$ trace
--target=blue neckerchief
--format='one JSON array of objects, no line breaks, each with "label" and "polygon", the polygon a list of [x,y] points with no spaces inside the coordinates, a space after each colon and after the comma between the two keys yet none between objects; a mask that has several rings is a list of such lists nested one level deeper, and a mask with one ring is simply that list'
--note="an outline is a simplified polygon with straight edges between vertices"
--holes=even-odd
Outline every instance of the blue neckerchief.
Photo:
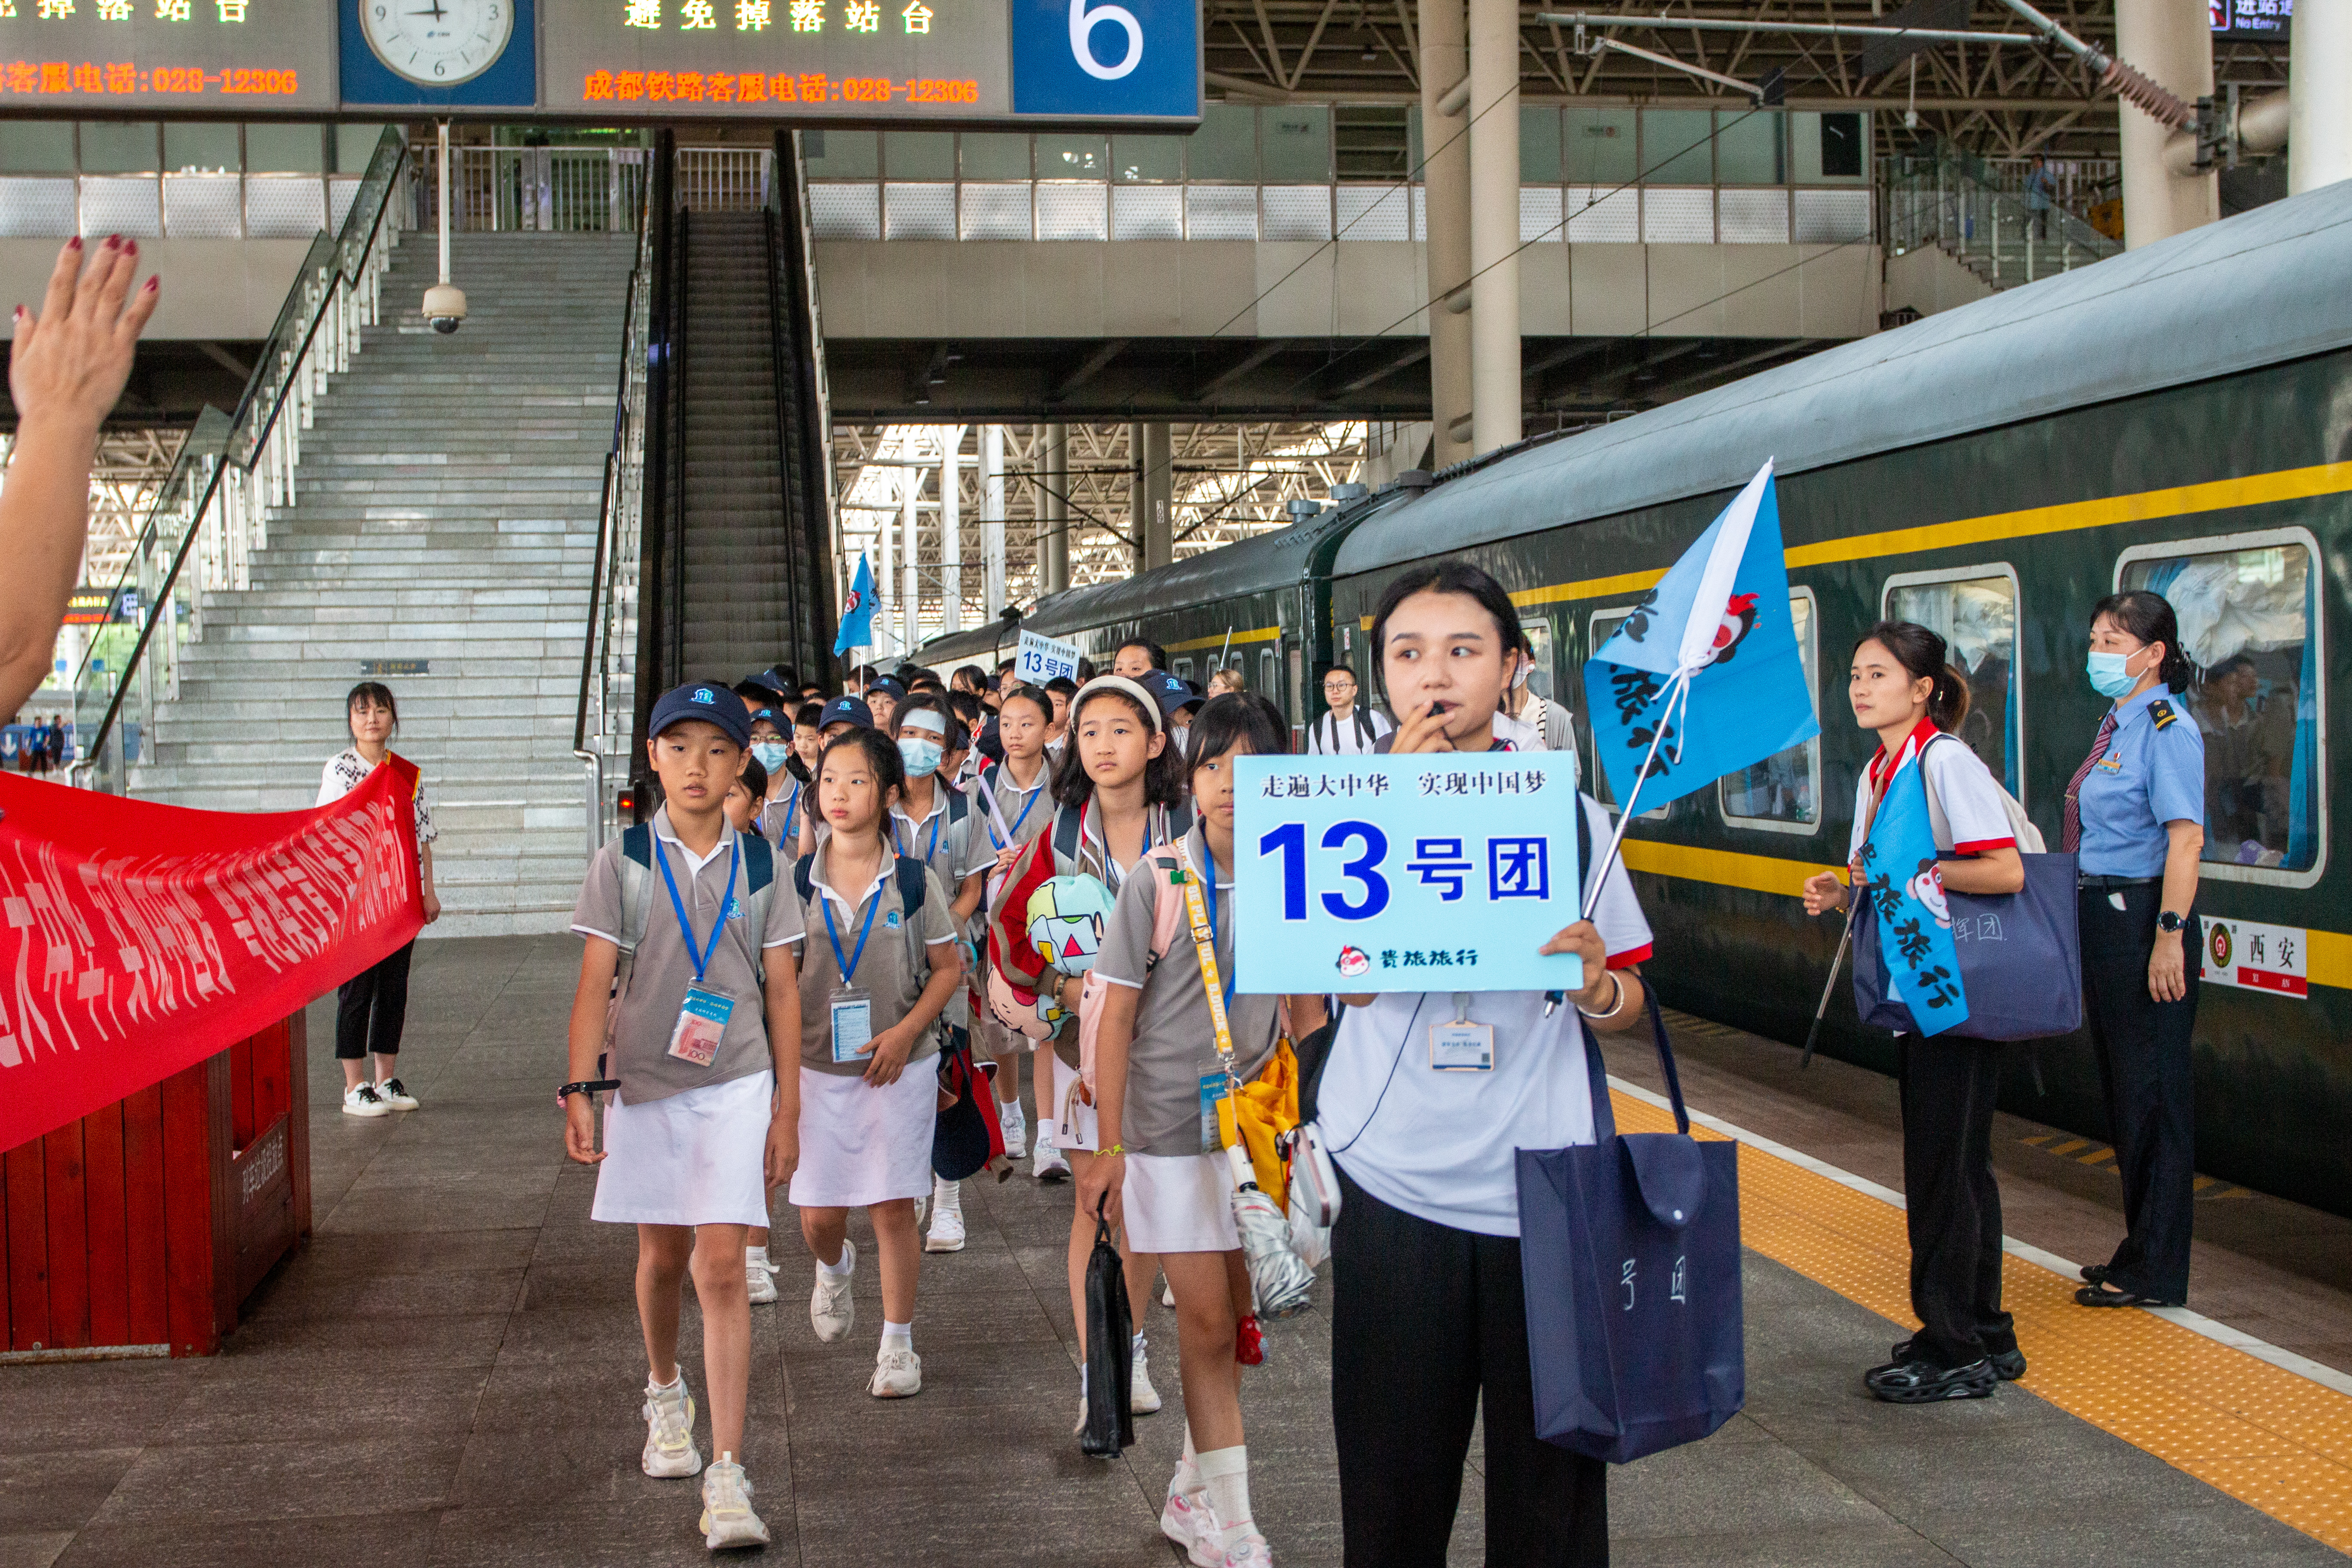
[{"label": "blue neckerchief", "polygon": [[724,930],[729,909],[732,903],[740,845],[740,836],[732,841],[727,886],[728,892],[708,943],[699,949],[687,911],[657,836],[656,851],[674,910],[683,935],[698,984],[703,980],[709,960],[713,956]]},{"label": "blue neckerchief", "polygon": [[871,898],[855,951],[845,960],[832,908],[832,900],[820,895],[830,940],[841,977],[840,984],[843,989],[850,988],[855,971],[860,961],[882,899],[883,889],[877,887]]}]

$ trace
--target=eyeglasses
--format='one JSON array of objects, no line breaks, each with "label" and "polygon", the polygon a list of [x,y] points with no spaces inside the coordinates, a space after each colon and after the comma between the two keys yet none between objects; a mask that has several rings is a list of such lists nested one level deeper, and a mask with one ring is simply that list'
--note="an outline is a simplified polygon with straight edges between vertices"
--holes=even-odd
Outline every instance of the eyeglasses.
[{"label": "eyeglasses", "polygon": [[1325,680],[1322,689],[1328,692],[1346,689],[1356,684],[1352,679]]}]

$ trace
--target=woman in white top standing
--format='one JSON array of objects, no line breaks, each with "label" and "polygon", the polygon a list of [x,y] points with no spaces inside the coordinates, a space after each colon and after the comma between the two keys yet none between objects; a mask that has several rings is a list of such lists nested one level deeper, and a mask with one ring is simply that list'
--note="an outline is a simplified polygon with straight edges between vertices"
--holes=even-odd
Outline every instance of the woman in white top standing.
[{"label": "woman in white top standing", "polygon": [[[336,1051],[347,1082],[342,1109],[346,1114],[371,1118],[419,1107],[397,1075],[396,1062],[404,1020],[413,941],[339,988]],[[323,807],[342,798],[393,756],[388,747],[399,722],[391,689],[378,681],[362,681],[347,694],[347,720],[352,744],[325,763],[316,805]],[[437,835],[420,775],[414,788],[414,806],[425,919],[428,924],[439,919],[442,908],[435,888],[432,844]],[[367,1077],[366,1061],[372,1054],[377,1072],[373,1081]]]},{"label": "woman in white top standing", "polygon": [[[1865,1384],[1881,1399],[1902,1405],[1986,1396],[2026,1371],[2011,1316],[2001,1309],[2002,1231],[1999,1193],[1991,1167],[1990,1135],[2000,1073],[2000,1043],[1944,1035],[1930,1040],[1900,1039],[1901,1108],[1913,1308],[1924,1327],[1892,1351],[1892,1361],[1865,1373]],[[1864,633],[1853,656],[1848,693],[1858,726],[1876,731],[1882,742],[1858,782],[1848,865],[1860,853],[1887,789],[1902,768],[1916,760],[1927,790],[1942,885],[1969,894],[2010,894],[2024,887],[2024,872],[2000,786],[1969,746],[1948,734],[1967,715],[1969,692],[1964,678],[1948,663],[1946,639],[1916,623],[1882,621]],[[1835,872],[1822,872],[1805,882],[1804,905],[1811,915],[1848,907],[1850,891]]]},{"label": "woman in white top standing", "polygon": [[[1579,1016],[1531,991],[1349,995],[1320,1089],[1318,1120],[1340,1173],[1344,1199],[1333,1233],[1332,1405],[1339,1458],[1345,1563],[1351,1568],[1440,1568],[1444,1563],[1474,1424],[1483,1412],[1486,1560],[1524,1565],[1607,1563],[1606,1466],[1539,1439],[1535,1428],[1514,1152],[1592,1142],[1593,1108]],[[1381,597],[1370,635],[1397,730],[1380,749],[1400,754],[1507,750],[1495,723],[1519,658],[1517,616],[1502,586],[1479,568],[1454,561],[1402,573]],[[1628,1029],[1645,1017],[1644,989],[1637,965],[1650,954],[1652,935],[1622,864],[1609,866],[1592,920],[1528,938],[1546,953],[1579,953],[1586,983],[1566,1000],[1599,1029]],[[1462,1015],[1493,1029],[1494,1067],[1481,1071],[1436,1070],[1430,1030]],[[1610,842],[1606,812],[1580,794],[1595,846]],[[1589,896],[1597,868],[1582,868]]]}]

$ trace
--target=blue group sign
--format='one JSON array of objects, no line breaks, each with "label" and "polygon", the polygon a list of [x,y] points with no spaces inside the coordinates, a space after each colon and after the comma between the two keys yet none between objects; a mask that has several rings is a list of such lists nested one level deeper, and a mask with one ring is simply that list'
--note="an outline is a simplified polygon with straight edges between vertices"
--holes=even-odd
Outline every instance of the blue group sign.
[{"label": "blue group sign", "polygon": [[1571,752],[1496,752],[1351,757],[1248,756],[1236,766],[1235,989],[1249,994],[1576,990],[1582,985],[1581,962],[1573,954],[1542,955],[1538,950],[1579,918],[1581,878],[1578,858],[1576,762]]}]

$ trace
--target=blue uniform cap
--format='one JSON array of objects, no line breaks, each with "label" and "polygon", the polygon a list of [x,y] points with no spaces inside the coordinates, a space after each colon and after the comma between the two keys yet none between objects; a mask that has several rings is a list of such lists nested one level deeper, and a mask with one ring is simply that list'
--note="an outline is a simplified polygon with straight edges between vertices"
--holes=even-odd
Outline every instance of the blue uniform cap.
[{"label": "blue uniform cap", "polygon": [[1169,721],[1187,707],[1198,705],[1202,699],[1189,682],[1164,671],[1152,671],[1144,678],[1143,684],[1157,700],[1164,721]]},{"label": "blue uniform cap", "polygon": [[874,728],[871,710],[864,700],[855,696],[844,695],[835,698],[825,705],[820,716],[817,727],[820,731],[838,722],[846,721],[862,728]]},{"label": "blue uniform cap", "polygon": [[869,693],[878,693],[889,696],[894,701],[907,696],[907,688],[894,677],[883,676],[869,682],[866,689]]},{"label": "blue uniform cap", "polygon": [[667,692],[656,703],[649,725],[649,733],[656,739],[676,723],[696,719],[717,725],[739,747],[747,747],[750,740],[750,717],[740,699],[728,687],[713,682],[691,682]]}]

